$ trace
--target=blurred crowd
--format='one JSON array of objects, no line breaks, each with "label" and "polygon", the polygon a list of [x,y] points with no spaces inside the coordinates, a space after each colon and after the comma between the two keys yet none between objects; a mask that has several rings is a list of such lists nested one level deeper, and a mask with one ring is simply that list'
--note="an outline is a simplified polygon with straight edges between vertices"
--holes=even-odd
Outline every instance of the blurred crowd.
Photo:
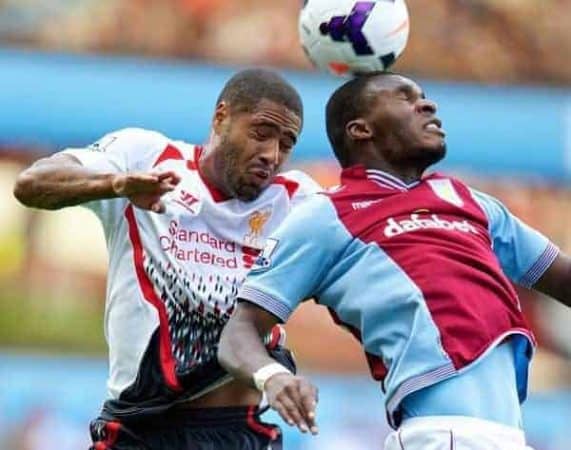
[{"label": "blurred crowd", "polygon": [[[104,0],[0,0],[0,42],[52,49],[122,53],[204,59],[225,63],[249,63],[309,69],[310,65],[298,45],[297,16],[302,0]],[[570,0],[407,0],[411,14],[411,36],[408,49],[397,66],[399,70],[426,77],[494,82],[537,82],[557,84],[571,84],[571,38],[570,33],[571,13]]]}]

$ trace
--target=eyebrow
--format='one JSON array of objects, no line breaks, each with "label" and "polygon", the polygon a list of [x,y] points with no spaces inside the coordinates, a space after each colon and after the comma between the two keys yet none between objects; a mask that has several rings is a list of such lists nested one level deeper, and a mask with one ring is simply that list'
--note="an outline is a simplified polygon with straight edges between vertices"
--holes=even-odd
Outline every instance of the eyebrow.
[{"label": "eyebrow", "polygon": [[[281,127],[277,124],[271,121],[268,121],[263,119],[253,120],[253,125],[256,126],[265,126],[273,128],[279,131],[281,131]],[[293,145],[296,145],[298,140],[297,136],[294,132],[288,131],[286,129],[285,134],[293,141]]]}]

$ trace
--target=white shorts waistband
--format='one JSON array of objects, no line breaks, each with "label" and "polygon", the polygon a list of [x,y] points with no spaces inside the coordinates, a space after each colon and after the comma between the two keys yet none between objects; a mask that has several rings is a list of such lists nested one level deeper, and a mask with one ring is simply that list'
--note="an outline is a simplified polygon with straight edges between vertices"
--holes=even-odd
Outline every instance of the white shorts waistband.
[{"label": "white shorts waistband", "polygon": [[417,417],[405,419],[399,428],[406,432],[407,429],[413,429],[418,431],[423,429],[430,430],[453,430],[463,435],[478,434],[482,434],[495,437],[503,441],[510,442],[517,446],[525,446],[525,435],[523,430],[505,425],[477,418],[461,416],[429,416],[425,417]]}]

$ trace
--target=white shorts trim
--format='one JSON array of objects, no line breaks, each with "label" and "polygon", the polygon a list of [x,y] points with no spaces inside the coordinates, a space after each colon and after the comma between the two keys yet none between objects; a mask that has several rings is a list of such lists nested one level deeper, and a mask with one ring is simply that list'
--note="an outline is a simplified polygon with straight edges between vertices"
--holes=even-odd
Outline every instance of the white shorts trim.
[{"label": "white shorts trim", "polygon": [[461,449],[480,450],[532,450],[526,445],[524,432],[520,429],[481,419],[461,416],[431,416],[406,419],[399,428],[388,437],[385,443],[385,450],[457,450]]}]

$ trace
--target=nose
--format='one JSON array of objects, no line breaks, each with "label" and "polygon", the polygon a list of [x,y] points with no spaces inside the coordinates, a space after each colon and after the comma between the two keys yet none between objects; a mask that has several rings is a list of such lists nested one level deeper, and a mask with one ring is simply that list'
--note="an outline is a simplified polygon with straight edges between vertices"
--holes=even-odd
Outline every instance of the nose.
[{"label": "nose", "polygon": [[416,109],[418,113],[425,114],[436,114],[438,108],[436,103],[430,100],[426,99],[419,99],[416,105]]},{"label": "nose", "polygon": [[279,165],[280,144],[278,139],[273,139],[268,141],[260,153],[259,157],[262,162],[273,169]]}]

